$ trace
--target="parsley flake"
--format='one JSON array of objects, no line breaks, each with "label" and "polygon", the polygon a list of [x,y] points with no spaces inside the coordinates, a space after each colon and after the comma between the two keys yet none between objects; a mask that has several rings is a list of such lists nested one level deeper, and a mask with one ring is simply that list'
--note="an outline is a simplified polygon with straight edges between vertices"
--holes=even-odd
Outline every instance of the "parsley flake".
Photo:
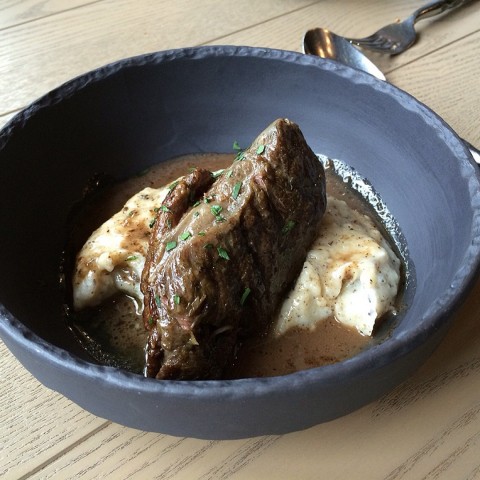
[{"label": "parsley flake", "polygon": [[135,255],[131,255],[129,256],[125,259],[127,262],[137,260],[138,258],[139,257]]},{"label": "parsley flake", "polygon": [[174,301],[175,305],[179,305],[180,304],[181,298],[180,296],[176,294],[175,296],[174,294]]},{"label": "parsley flake", "polygon": [[179,238],[180,240],[184,241],[191,237],[192,236],[190,232],[188,231],[186,231],[180,235]]},{"label": "parsley flake", "polygon": [[167,187],[169,191],[171,191],[178,185],[179,181],[178,180],[173,182]]},{"label": "parsley flake", "polygon": [[233,150],[239,151],[243,150],[242,149],[239,144],[238,141],[235,140],[233,143]]},{"label": "parsley flake", "polygon": [[154,224],[155,226],[156,218],[152,218],[149,224],[149,228],[153,228]]},{"label": "parsley flake", "polygon": [[168,212],[168,213],[172,211],[165,205],[163,205],[160,207],[160,211],[164,212]]},{"label": "parsley flake", "polygon": [[232,198],[236,200],[237,199],[242,186],[242,182],[240,181],[234,185],[232,192]]},{"label": "parsley flake", "polygon": [[207,249],[213,248],[213,244],[209,243],[208,243],[204,245],[204,248]]},{"label": "parsley flake", "polygon": [[256,152],[258,155],[262,154],[265,150],[265,145],[262,144],[257,147]]},{"label": "parsley flake", "polygon": [[155,295],[154,300],[155,300],[155,304],[159,307],[161,306],[161,300],[159,295]]},{"label": "parsley flake", "polygon": [[230,260],[230,258],[227,251],[222,247],[218,246],[217,249],[218,255],[222,258],[226,260]]},{"label": "parsley flake", "polygon": [[217,217],[218,217],[220,213],[223,209],[224,208],[220,205],[212,205],[211,207],[211,211],[214,216]]},{"label": "parsley flake", "polygon": [[295,226],[295,222],[292,220],[288,220],[285,224],[283,228],[282,229],[282,233],[285,234],[289,233],[293,228]]},{"label": "parsley flake", "polygon": [[245,157],[245,153],[244,151],[240,151],[236,156],[234,160],[235,161],[242,161]]},{"label": "parsley flake", "polygon": [[177,242],[175,241],[169,241],[171,242],[167,242],[166,245],[165,249],[167,252],[172,250],[177,247]]},{"label": "parsley flake", "polygon": [[201,231],[196,234],[200,236],[205,236],[206,234],[206,232],[205,231]]}]

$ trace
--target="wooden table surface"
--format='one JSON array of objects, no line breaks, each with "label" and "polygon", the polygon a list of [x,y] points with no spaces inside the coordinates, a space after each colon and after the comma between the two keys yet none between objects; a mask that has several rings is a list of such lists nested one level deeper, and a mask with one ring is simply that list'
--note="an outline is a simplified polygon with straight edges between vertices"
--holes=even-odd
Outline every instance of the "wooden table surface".
[{"label": "wooden table surface", "polygon": [[[66,478],[259,479],[265,478],[286,479],[480,479],[480,280],[459,312],[450,333],[430,359],[407,381],[375,402],[343,418],[296,433],[231,441],[206,441],[142,432],[112,423],[88,413],[56,392],[48,390],[27,372],[0,341],[0,478]],[[363,36],[388,23],[405,17],[426,0],[383,1],[367,0],[223,0],[0,0],[0,127],[28,103],[72,77],[109,62],[137,54],[178,47],[211,44],[251,45],[300,51],[304,31],[315,26],[325,26],[342,35]],[[480,147],[480,1],[473,1],[457,10],[416,24],[422,38],[412,49],[396,57],[371,56],[387,76],[388,80],[417,97],[444,118],[463,138]]]}]

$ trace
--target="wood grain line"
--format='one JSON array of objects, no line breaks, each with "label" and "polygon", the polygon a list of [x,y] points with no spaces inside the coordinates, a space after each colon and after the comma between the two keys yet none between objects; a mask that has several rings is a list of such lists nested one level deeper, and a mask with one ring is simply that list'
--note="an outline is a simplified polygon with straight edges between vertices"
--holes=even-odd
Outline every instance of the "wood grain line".
[{"label": "wood grain line", "polygon": [[182,456],[178,459],[171,463],[161,472],[157,475],[155,477],[163,480],[167,480],[176,477],[178,473],[186,468],[199,459],[204,456],[206,452],[210,450],[220,442],[218,441],[210,441],[196,450],[192,453],[186,456]]},{"label": "wood grain line", "polygon": [[480,477],[480,464],[478,464],[474,469],[469,472],[469,473],[465,478],[465,480],[478,480]]},{"label": "wood grain line", "polygon": [[447,457],[428,474],[422,480],[434,480],[440,478],[441,475],[445,474],[452,465],[456,462],[461,461],[465,453],[476,446],[480,440],[480,432],[471,436],[460,446],[453,450],[451,454]]},{"label": "wood grain line", "polygon": [[422,383],[418,383],[413,380],[407,381],[380,399],[376,405],[372,412],[372,417],[380,417],[386,415],[392,415],[411,404],[427,397],[437,392],[442,388],[456,380],[474,374],[480,370],[480,357],[474,357],[472,360],[461,364],[453,369],[445,371],[433,376]]},{"label": "wood grain line", "polygon": [[215,44],[224,38],[247,31],[253,28],[257,28],[263,25],[279,19],[286,16],[297,13],[308,8],[310,8],[320,2],[320,0],[311,3],[284,13],[268,18],[263,21],[252,24],[237,30],[233,31],[227,35],[222,35],[215,38],[210,39],[198,44],[198,46],[202,46],[211,44]]},{"label": "wood grain line", "polygon": [[71,444],[66,448],[58,452],[42,463],[38,465],[33,469],[27,473],[18,478],[18,480],[25,480],[29,478],[39,472],[43,469],[48,465],[61,457],[66,454],[77,446],[83,443],[87,439],[93,436],[104,429],[113,422],[105,421],[105,423],[97,427],[87,434],[77,440]]},{"label": "wood grain line", "polygon": [[204,474],[199,480],[224,480],[231,477],[233,474],[237,473],[272,446],[282,437],[280,436],[266,436],[248,440],[248,441],[225,459],[222,463],[217,465]]},{"label": "wood grain line", "polygon": [[[42,15],[37,16],[33,15],[28,19],[24,21],[20,21],[6,26],[0,27],[0,31],[5,31],[17,27],[29,24],[36,21],[62,14],[68,11],[71,11],[90,6],[94,4],[99,3],[106,0],[92,0],[92,1],[80,5],[72,6],[65,8],[49,13]],[[3,11],[7,10],[5,6],[2,8],[0,8],[0,17]],[[36,10],[33,7],[32,10]]]},{"label": "wood grain line", "polygon": [[[424,458],[432,455],[435,451],[439,449],[441,445],[445,444],[453,434],[461,430],[473,422],[477,422],[480,415],[480,402],[479,402],[455,420],[449,424],[437,435],[432,438],[421,448],[404,462],[388,474],[385,478],[385,480],[398,480],[404,477]],[[480,434],[476,434],[477,438]]]}]

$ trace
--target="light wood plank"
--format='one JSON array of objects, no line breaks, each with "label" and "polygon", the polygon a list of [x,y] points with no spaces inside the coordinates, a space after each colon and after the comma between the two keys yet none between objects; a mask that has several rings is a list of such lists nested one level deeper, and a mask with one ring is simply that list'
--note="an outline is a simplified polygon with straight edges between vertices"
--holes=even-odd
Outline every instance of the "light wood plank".
[{"label": "light wood plank", "polygon": [[[392,71],[387,77],[390,81],[413,95],[431,108],[450,124],[456,132],[478,148],[480,148],[480,80],[478,75],[468,75],[464,74],[476,66],[480,57],[480,30],[461,40],[436,51],[412,63],[406,68]],[[476,17],[480,26],[480,8]]]},{"label": "light wood plank", "polygon": [[0,29],[13,27],[12,26],[29,22],[48,16],[54,15],[63,11],[97,2],[103,0],[71,0],[67,1],[63,0],[3,0],[0,4]]},{"label": "light wood plank", "polygon": [[106,421],[88,413],[59,394],[48,389],[31,376],[8,350],[4,343],[0,342],[0,478],[18,478],[30,472],[98,429],[106,425]]},{"label": "light wood plank", "polygon": [[[247,45],[298,51],[302,51],[303,36],[307,30],[317,27],[325,27],[340,35],[359,37],[370,34],[380,27],[405,17],[425,2],[420,0],[408,0],[400,2],[379,2],[375,0],[364,0],[360,2],[353,0],[344,0],[340,9],[337,0],[325,0],[288,15],[263,22],[261,26],[254,25],[249,28],[222,38],[221,43],[228,43],[239,45]],[[397,57],[364,51],[366,55],[370,58],[386,73],[439,49],[480,29],[480,2],[473,1],[460,8],[436,17],[420,21],[416,28],[420,35],[418,43]],[[210,43],[220,43],[218,40]]]},{"label": "light wood plank", "polygon": [[291,0],[260,2],[254,0],[213,2],[206,0],[197,1],[194,8],[189,0],[139,0],[134,2],[130,0],[105,0],[85,8],[76,9],[0,32],[0,114],[16,110],[69,79],[94,68],[122,58],[148,52],[203,43],[249,26],[309,5],[313,0]]}]

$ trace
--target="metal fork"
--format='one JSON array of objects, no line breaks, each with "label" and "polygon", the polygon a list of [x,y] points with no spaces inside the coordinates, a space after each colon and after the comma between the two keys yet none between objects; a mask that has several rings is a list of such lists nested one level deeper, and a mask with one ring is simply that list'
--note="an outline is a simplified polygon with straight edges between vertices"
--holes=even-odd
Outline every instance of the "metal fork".
[{"label": "metal fork", "polygon": [[356,45],[375,51],[395,55],[403,52],[411,46],[416,41],[417,35],[414,25],[420,19],[434,16],[443,12],[460,6],[468,0],[444,0],[440,1],[433,1],[419,8],[403,21],[387,25],[368,37],[359,39],[347,38],[347,40]]}]

